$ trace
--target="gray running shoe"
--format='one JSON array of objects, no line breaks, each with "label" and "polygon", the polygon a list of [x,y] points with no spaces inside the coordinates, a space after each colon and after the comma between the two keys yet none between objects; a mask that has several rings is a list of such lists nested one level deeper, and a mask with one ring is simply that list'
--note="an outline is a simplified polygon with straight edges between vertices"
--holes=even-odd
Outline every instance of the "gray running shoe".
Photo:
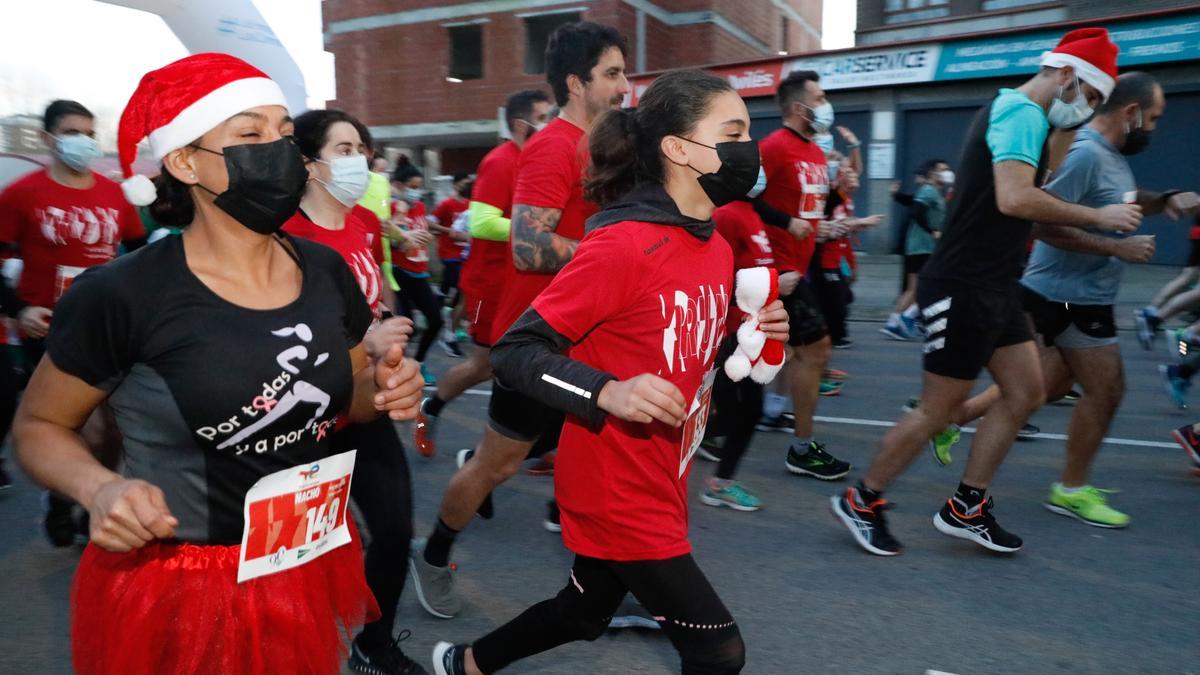
[{"label": "gray running shoe", "polygon": [[409,563],[409,570],[414,582],[414,587],[419,601],[426,611],[438,618],[449,619],[457,615],[461,610],[461,601],[456,592],[450,567],[436,567],[425,561],[423,555],[426,539],[413,540]]}]

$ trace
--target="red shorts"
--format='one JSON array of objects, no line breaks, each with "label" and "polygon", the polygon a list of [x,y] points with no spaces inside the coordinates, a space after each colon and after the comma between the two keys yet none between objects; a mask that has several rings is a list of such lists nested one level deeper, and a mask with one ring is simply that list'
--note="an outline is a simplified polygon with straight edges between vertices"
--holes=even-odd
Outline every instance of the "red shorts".
[{"label": "red shorts", "polygon": [[89,544],[77,569],[71,593],[71,626],[74,668],[80,675],[142,675],[203,672],[242,675],[271,675],[282,673],[321,675],[339,672],[355,630],[364,623],[378,619],[379,609],[365,581],[361,544],[352,525],[352,542],[329,552],[306,565],[237,584],[240,546],[153,543],[129,553],[113,553]]},{"label": "red shorts", "polygon": [[499,299],[495,297],[485,297],[469,293],[464,293],[464,305],[465,315],[470,324],[469,331],[475,343],[481,347],[490,348],[501,336],[494,333],[496,313],[499,307]]}]

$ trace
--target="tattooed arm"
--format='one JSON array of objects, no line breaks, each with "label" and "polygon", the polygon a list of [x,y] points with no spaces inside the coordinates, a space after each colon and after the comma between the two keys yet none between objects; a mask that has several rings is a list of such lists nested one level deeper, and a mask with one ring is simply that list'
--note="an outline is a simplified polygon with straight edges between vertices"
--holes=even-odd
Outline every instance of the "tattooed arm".
[{"label": "tattooed arm", "polygon": [[517,270],[522,272],[553,273],[563,268],[572,259],[579,241],[555,234],[562,213],[561,209],[520,205],[514,205],[512,212],[511,227],[511,245],[514,264]]}]

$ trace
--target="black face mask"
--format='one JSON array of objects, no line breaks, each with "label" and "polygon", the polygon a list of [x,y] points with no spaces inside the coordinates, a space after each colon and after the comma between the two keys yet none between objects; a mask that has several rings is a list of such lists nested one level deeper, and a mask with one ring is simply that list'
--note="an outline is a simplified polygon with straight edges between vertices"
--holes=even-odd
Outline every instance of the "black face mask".
[{"label": "black face mask", "polygon": [[1144,151],[1150,144],[1152,137],[1152,132],[1144,129],[1142,125],[1144,124],[1140,110],[1138,112],[1138,127],[1127,132],[1125,142],[1121,150],[1121,154],[1129,156],[1138,154]]},{"label": "black face mask", "polygon": [[679,137],[689,142],[716,150],[721,166],[717,173],[702,173],[689,164],[688,167],[699,173],[698,182],[705,193],[715,206],[719,207],[740,199],[746,199],[750,191],[756,187],[761,163],[758,145],[753,141],[738,142],[734,141],[718,143],[712,147],[683,137]]},{"label": "black face mask", "polygon": [[287,137],[270,143],[234,145],[223,148],[223,152],[217,152],[198,146],[193,147],[224,157],[229,180],[227,190],[219,195],[202,185],[200,187],[216,196],[214,204],[252,231],[266,235],[277,233],[286,221],[296,213],[305,189],[307,173],[303,157],[294,141]]}]

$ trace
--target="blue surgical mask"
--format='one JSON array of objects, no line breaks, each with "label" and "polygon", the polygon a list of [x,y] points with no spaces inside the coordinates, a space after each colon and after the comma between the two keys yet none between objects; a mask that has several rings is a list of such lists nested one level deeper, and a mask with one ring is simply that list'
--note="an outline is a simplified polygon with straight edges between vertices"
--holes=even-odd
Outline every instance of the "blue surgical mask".
[{"label": "blue surgical mask", "polygon": [[840,161],[829,161],[827,165],[829,182],[832,184],[838,174],[840,166]]},{"label": "blue surgical mask", "polygon": [[827,102],[814,108],[809,106],[809,109],[812,113],[812,126],[814,131],[818,133],[827,133],[832,130],[835,118],[834,109],[831,103]]},{"label": "blue surgical mask", "polygon": [[1053,100],[1047,116],[1049,123],[1056,128],[1065,129],[1070,129],[1081,125],[1089,119],[1094,113],[1093,109],[1089,106],[1076,77],[1074,80],[1075,96],[1071,103],[1067,103],[1062,100],[1064,88],[1060,87],[1056,96]]},{"label": "blue surgical mask", "polygon": [[328,161],[317,159],[318,163],[327,164],[330,168],[331,178],[329,182],[314,179],[323,186],[334,198],[347,207],[353,207],[364,195],[368,187],[370,174],[368,164],[365,155],[340,156]]},{"label": "blue surgical mask", "polygon": [[59,158],[74,171],[81,173],[88,171],[93,161],[99,158],[102,154],[95,139],[83,134],[70,134],[56,137],[56,151]]},{"label": "blue surgical mask", "polygon": [[760,165],[759,170],[758,177],[754,186],[747,194],[748,198],[754,199],[761,195],[765,190],[767,186],[767,178],[764,170]]},{"label": "blue surgical mask", "polygon": [[829,155],[834,149],[834,139],[832,135],[827,133],[815,135],[813,141],[815,142],[825,155]]}]

